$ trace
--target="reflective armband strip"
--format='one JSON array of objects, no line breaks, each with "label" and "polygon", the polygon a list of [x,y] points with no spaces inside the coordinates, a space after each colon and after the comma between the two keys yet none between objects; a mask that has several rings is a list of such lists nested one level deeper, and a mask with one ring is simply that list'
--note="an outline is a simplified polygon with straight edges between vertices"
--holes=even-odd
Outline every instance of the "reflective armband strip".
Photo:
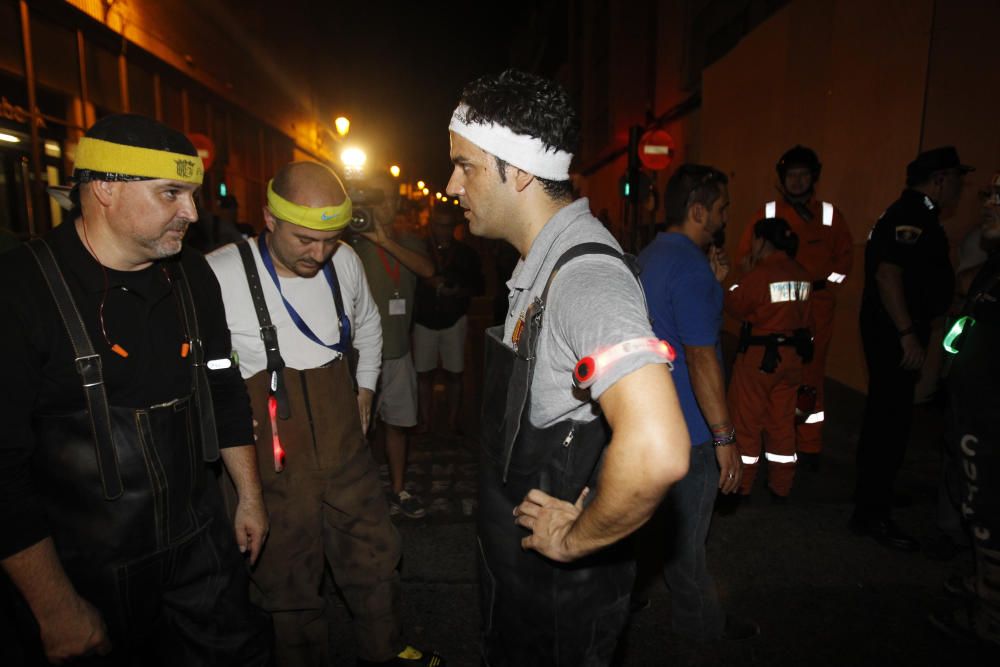
[{"label": "reflective armband strip", "polygon": [[811,414],[806,418],[805,422],[806,424],[819,423],[823,422],[825,418],[824,411],[820,411]]},{"label": "reflective armband strip", "polygon": [[775,454],[768,452],[764,454],[766,458],[769,462],[780,463],[795,463],[797,460],[797,454],[785,455]]},{"label": "reflective armband strip", "polygon": [[841,283],[845,280],[847,276],[845,274],[841,274],[836,272],[831,272],[828,277],[826,281],[837,284]]},{"label": "reflective armband strip", "polygon": [[733,283],[735,284],[731,285],[728,291],[732,292],[739,288],[739,284],[737,283]]},{"label": "reflective armband strip", "polygon": [[221,370],[231,368],[233,365],[232,359],[228,358],[221,358],[217,359],[210,360],[205,364],[209,370]]},{"label": "reflective armband strip", "polygon": [[832,204],[825,202],[822,203],[823,209],[823,218],[822,225],[829,227],[833,225],[834,207]]},{"label": "reflective armband strip", "polygon": [[741,460],[744,465],[755,465],[758,463],[760,456],[753,456],[741,455]]},{"label": "reflective armband strip", "polygon": [[644,352],[651,352],[664,359],[670,368],[676,356],[675,351],[667,342],[652,337],[631,339],[584,357],[577,362],[573,374],[574,382],[578,388],[585,389],[592,385],[599,376],[622,359],[631,355]]},{"label": "reflective armband strip", "polygon": [[772,218],[776,217],[776,201],[770,201],[765,204],[765,218]]}]

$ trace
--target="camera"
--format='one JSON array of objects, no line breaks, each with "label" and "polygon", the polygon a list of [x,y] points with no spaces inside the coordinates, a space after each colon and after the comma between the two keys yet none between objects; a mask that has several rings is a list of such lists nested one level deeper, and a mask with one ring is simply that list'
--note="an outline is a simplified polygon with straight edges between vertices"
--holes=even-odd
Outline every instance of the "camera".
[{"label": "camera", "polygon": [[348,184],[347,192],[352,202],[352,218],[348,225],[350,230],[356,233],[373,231],[376,223],[374,207],[385,202],[385,193],[379,188],[363,182],[354,182]]}]

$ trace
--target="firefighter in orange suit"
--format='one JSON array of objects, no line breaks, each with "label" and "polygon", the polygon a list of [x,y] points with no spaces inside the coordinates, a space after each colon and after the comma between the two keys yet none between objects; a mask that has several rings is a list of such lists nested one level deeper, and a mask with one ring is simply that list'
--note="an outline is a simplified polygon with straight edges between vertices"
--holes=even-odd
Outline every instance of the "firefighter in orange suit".
[{"label": "firefighter in orange suit", "polygon": [[[818,467],[824,417],[823,389],[827,354],[832,337],[836,286],[845,280],[852,266],[853,241],[843,216],[834,205],[816,198],[815,185],[819,179],[822,166],[815,152],[807,147],[796,145],[785,153],[776,165],[780,196],[765,203],[752,220],[777,217],[785,219],[799,239],[798,261],[807,271],[812,288],[811,296],[812,316],[811,329],[814,336],[814,353],[812,361],[803,367],[803,391],[807,397],[815,391],[815,404],[800,411],[796,432],[797,450],[804,460],[807,456],[814,467]],[[736,262],[745,261],[750,252],[753,225],[747,225],[735,254]],[[800,407],[812,401],[800,401]]]},{"label": "firefighter in orange suit", "polygon": [[728,399],[744,470],[740,491],[742,497],[750,494],[761,457],[762,439],[766,440],[764,456],[768,463],[768,483],[774,502],[783,503],[790,492],[796,463],[795,410],[798,390],[803,377],[804,361],[812,355],[812,337],[808,329],[811,315],[810,294],[812,289],[809,272],[794,260],[799,240],[784,219],[760,219],[752,228],[752,239],[747,264],[753,268],[725,294],[725,310],[731,316],[742,321],[739,352],[735,361]]}]

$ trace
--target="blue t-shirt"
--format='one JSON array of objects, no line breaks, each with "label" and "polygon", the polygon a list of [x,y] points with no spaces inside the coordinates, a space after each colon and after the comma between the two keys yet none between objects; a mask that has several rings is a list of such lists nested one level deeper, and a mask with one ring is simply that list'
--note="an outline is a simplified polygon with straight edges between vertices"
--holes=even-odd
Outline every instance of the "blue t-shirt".
[{"label": "blue t-shirt", "polygon": [[684,346],[715,346],[721,363],[721,352],[719,342],[723,305],[723,290],[712,271],[705,253],[690,239],[682,233],[667,232],[659,234],[639,255],[638,260],[642,270],[640,277],[646,296],[655,335],[669,343],[676,352],[673,377],[693,446],[711,442],[711,433],[697,403],[690,380]]}]

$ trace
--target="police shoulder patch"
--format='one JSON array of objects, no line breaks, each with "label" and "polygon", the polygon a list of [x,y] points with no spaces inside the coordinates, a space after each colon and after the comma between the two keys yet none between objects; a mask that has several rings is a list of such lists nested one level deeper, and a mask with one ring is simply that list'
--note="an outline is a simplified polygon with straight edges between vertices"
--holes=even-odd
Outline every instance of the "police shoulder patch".
[{"label": "police shoulder patch", "polygon": [[915,244],[920,237],[923,231],[921,228],[910,225],[897,225],[895,228],[895,238],[896,242],[910,245]]}]

